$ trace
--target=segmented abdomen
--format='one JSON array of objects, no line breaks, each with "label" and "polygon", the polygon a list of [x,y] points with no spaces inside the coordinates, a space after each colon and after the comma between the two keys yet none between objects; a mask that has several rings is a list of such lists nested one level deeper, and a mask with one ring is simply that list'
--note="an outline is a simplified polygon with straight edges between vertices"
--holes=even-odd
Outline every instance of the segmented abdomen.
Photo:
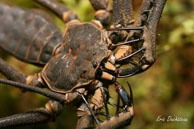
[{"label": "segmented abdomen", "polygon": [[39,65],[44,65],[51,58],[53,51],[56,46],[62,42],[62,34],[60,30],[51,22],[50,22],[45,18],[44,17],[39,15],[32,10],[25,11],[17,7],[11,7],[7,5],[0,3],[0,48],[1,48],[10,53],[21,60],[31,63]]}]

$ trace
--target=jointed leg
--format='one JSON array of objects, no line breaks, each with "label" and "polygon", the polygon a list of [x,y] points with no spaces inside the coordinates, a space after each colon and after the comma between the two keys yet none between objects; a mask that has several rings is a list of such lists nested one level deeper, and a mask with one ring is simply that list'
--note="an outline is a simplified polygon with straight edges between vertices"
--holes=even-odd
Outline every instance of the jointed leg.
[{"label": "jointed leg", "polygon": [[93,118],[88,110],[88,108],[85,103],[82,103],[78,109],[77,110],[78,121],[77,122],[76,129],[80,129],[93,128],[94,126],[93,122]]},{"label": "jointed leg", "polygon": [[26,81],[26,76],[18,71],[12,67],[10,65],[0,58],[0,73],[2,73],[7,79],[20,82],[23,83],[27,82]]},{"label": "jointed leg", "polygon": [[[59,110],[61,111],[62,109],[58,103],[60,102],[64,103],[64,104],[72,102],[73,100],[77,100],[80,96],[79,94],[80,92],[85,92],[79,88],[79,93],[77,91],[75,92],[65,94],[65,95],[50,91],[46,90],[44,90],[41,88],[25,84],[26,76],[25,76],[7,64],[7,63],[0,59],[0,72],[10,79],[18,81],[20,78],[24,80],[23,83],[12,81],[8,80],[0,79],[0,83],[3,83],[12,86],[24,89],[25,90],[41,94],[42,95],[46,96],[53,99],[57,100],[59,101],[54,101],[50,101],[46,104],[46,108],[42,108],[38,109],[28,112],[15,115],[3,118],[0,118],[0,128],[3,127],[7,127],[18,126],[26,124],[30,124],[42,122],[47,122],[53,115],[58,114]],[[31,80],[31,82],[38,82],[38,78],[35,77],[37,76],[29,76],[27,77],[32,79],[28,79],[26,80]],[[87,119],[91,117],[86,117]]]},{"label": "jointed leg", "polygon": [[8,79],[13,81],[20,82],[24,84],[28,84],[31,85],[41,87],[43,86],[38,75],[33,75],[35,76],[29,75],[29,76],[22,73],[21,73],[7,63],[3,60],[0,57],[0,73],[1,73]]},{"label": "jointed leg", "polygon": [[0,118],[0,128],[5,128],[9,127],[18,126],[34,124],[44,122],[48,122],[48,121],[53,119],[63,111],[63,104],[60,103],[60,102],[52,100],[50,100],[45,106],[45,107],[40,108],[27,112],[14,115],[13,116],[9,116],[4,118]]},{"label": "jointed leg", "polygon": [[75,14],[70,10],[67,8],[62,4],[55,2],[57,1],[51,0],[33,0],[35,1],[45,7],[46,7],[52,11],[58,16],[66,23],[72,20],[79,20],[79,19],[76,14]]},{"label": "jointed leg", "polygon": [[[127,92],[119,83],[115,82],[116,91],[117,91],[119,97],[122,101],[123,105],[121,107],[119,103],[117,106],[117,111],[115,115],[116,116],[110,116],[109,119],[103,120],[102,121],[98,118],[101,122],[98,123],[96,128],[107,129],[113,129],[125,126],[130,124],[132,120],[134,115],[133,98],[132,91],[130,85],[128,84],[130,92],[130,97]],[[87,106],[85,105],[87,104],[83,104],[78,108],[78,112],[77,113],[79,117],[79,119],[77,124],[77,128],[92,128],[92,120],[93,118],[90,111],[89,111]],[[90,108],[93,109],[93,113],[98,117],[100,115],[107,116],[107,113],[104,113],[100,110],[105,106],[96,106],[101,104],[98,103],[101,103],[102,105],[106,105],[105,104],[102,99],[104,99],[103,94],[104,93],[100,91],[100,86],[99,89],[96,90],[95,94],[91,100],[93,104],[90,104]],[[108,101],[107,99],[106,101]]]},{"label": "jointed leg", "polygon": [[96,20],[99,20],[104,27],[108,26],[110,24],[111,20],[111,15],[108,9],[108,0],[90,0],[90,2],[95,11],[96,11],[95,16]]},{"label": "jointed leg", "polygon": [[[120,84],[116,83],[115,82],[116,90],[122,101],[123,102],[122,111],[114,116],[112,118],[111,116],[109,120],[106,120],[98,125],[97,126],[98,129],[102,128],[105,129],[111,129],[120,128],[122,127],[130,124],[133,118],[134,114],[133,97],[132,90],[129,84],[128,84],[130,92],[130,97],[127,92]],[[117,108],[121,108],[121,106],[119,105],[117,105]],[[119,111],[119,109],[116,110]]]},{"label": "jointed leg", "polygon": [[[103,86],[102,88],[102,82],[98,82],[96,88],[95,92],[91,99],[91,103],[89,105],[85,98],[83,100],[85,101],[81,105],[77,110],[77,115],[79,118],[77,125],[77,128],[80,128],[93,127],[93,120],[95,120],[96,124],[99,125],[101,120],[100,119],[98,116],[101,115],[106,116],[106,120],[109,120],[110,117],[107,105],[109,103],[108,101],[109,97],[109,93],[107,92],[105,87]],[[100,110],[103,108],[105,108],[105,113]]]}]

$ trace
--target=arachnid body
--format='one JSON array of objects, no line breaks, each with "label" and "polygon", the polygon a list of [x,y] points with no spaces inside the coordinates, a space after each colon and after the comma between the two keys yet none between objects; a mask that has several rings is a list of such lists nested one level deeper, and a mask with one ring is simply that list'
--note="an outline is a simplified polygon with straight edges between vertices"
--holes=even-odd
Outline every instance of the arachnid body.
[{"label": "arachnid body", "polygon": [[[142,72],[148,69],[154,63],[156,56],[155,52],[156,32],[158,23],[166,0],[145,0],[142,4],[141,10],[136,20],[134,20],[131,0],[113,0],[113,9],[108,10],[108,0],[90,0],[92,6],[96,12],[95,17],[97,19],[90,22],[80,22],[77,16],[63,5],[52,0],[33,0],[54,12],[58,16],[67,24],[63,34],[61,32],[51,20],[44,12],[37,10],[24,10],[18,7],[13,7],[0,3],[0,47],[9,53],[21,60],[39,66],[43,66],[42,71],[35,75],[25,75],[15,71],[17,76],[10,77],[8,71],[13,68],[0,70],[6,77],[12,80],[27,84],[25,90],[32,85],[36,87],[30,91],[37,92],[56,100],[49,101],[44,108],[39,109],[26,113],[0,119],[0,127],[6,127],[18,125],[36,123],[44,121],[59,114],[63,109],[63,105],[72,101],[82,99],[82,103],[77,103],[78,109],[78,114],[79,118],[77,128],[85,128],[93,127],[93,122],[89,119],[94,119],[97,124],[97,128],[116,128],[130,124],[134,114],[132,99],[132,90],[130,97],[126,91],[116,80],[118,78],[128,77]],[[108,85],[114,84],[123,104],[121,107],[119,103],[117,105],[118,112],[113,117],[109,116],[107,105],[108,104],[109,94],[107,91]],[[101,109],[105,107],[107,119],[103,122],[99,122],[97,115],[102,113]],[[51,92],[42,93],[43,86],[49,88]],[[111,21],[111,14],[113,18],[114,25],[107,29]],[[124,65],[128,65],[131,67],[124,69],[120,68]],[[59,98],[51,95],[54,92]],[[87,103],[90,97],[92,103]],[[4,66],[5,62],[2,61],[1,65]],[[140,42],[142,45],[135,45]],[[121,108],[122,112],[119,112],[119,108]]]}]

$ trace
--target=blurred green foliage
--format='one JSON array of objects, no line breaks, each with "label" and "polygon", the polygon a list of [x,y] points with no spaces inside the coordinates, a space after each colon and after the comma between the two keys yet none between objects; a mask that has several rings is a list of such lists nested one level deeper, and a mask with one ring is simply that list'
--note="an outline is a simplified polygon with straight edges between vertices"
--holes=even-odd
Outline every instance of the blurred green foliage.
[{"label": "blurred green foliage", "polygon": [[[135,116],[132,122],[131,126],[124,128],[143,129],[194,129],[194,60],[193,56],[194,50],[194,0],[168,0],[167,2],[160,22],[157,46],[158,58],[152,68],[142,74],[131,77],[127,80],[123,79],[118,80],[124,85],[126,85],[126,81],[129,81],[133,88],[135,111]],[[4,86],[0,86],[0,117],[8,116],[13,114],[30,110],[44,105],[48,99],[39,95],[27,92],[23,93],[19,90],[15,88]],[[51,122],[47,124],[43,124],[24,127],[18,127],[18,129],[33,129],[38,128],[55,129],[59,129],[63,128],[67,129],[71,129],[75,128],[76,120],[75,108],[70,105],[68,105],[64,110],[63,114],[57,118],[56,123]],[[81,21],[88,21],[92,20],[94,16],[94,12],[88,0],[57,0],[67,5],[67,7],[71,9],[80,17]],[[31,8],[39,8],[48,12],[61,30],[64,30],[65,26],[62,21],[46,9],[33,2],[33,0],[0,0],[0,2],[4,2],[12,5],[16,5],[26,9]],[[12,66],[27,74],[34,74],[42,69],[22,62],[8,55],[4,52],[0,50],[1,58],[5,59]],[[156,121],[159,116],[166,118],[169,116],[176,117],[183,117],[189,120],[185,122],[168,122]],[[139,6],[140,1],[134,1],[135,10],[138,10],[137,6]]]}]

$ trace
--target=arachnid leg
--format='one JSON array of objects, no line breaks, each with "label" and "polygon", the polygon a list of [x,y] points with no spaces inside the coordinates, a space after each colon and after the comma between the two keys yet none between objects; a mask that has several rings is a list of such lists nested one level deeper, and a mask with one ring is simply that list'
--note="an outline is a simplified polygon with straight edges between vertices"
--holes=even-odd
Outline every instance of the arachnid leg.
[{"label": "arachnid leg", "polygon": [[50,120],[54,120],[56,116],[58,116],[63,110],[63,104],[60,103],[60,102],[52,100],[51,100],[44,106],[46,107],[36,109],[28,112],[17,114],[15,115],[2,118],[0,118],[0,128],[6,128],[16,126],[28,125],[37,123],[46,122]]},{"label": "arachnid leg", "polygon": [[[51,118],[55,117],[55,115],[58,115],[63,109],[61,105],[69,103],[75,100],[79,100],[81,98],[79,98],[80,96],[76,90],[76,92],[66,93],[65,95],[58,93],[52,91],[46,90],[41,89],[41,88],[28,85],[17,82],[15,82],[8,80],[0,79],[0,83],[9,84],[7,85],[14,86],[20,88],[22,88],[26,90],[31,91],[35,93],[38,93],[45,96],[56,100],[50,101],[46,104],[46,108],[42,108],[28,112],[15,115],[3,118],[0,118],[0,128],[3,127],[21,126],[25,124],[32,124],[42,122],[46,122]],[[84,92],[84,91],[80,89],[79,92]],[[86,117],[87,119],[91,117]],[[12,121],[11,122],[11,123],[8,122]],[[61,104],[62,103],[64,104]],[[34,118],[31,118],[32,117]]]},{"label": "arachnid leg", "polygon": [[1,73],[8,79],[13,81],[20,82],[24,84],[32,85],[34,86],[41,87],[43,86],[38,76],[39,75],[33,75],[35,76],[30,75],[28,76],[22,73],[21,73],[7,63],[1,59],[0,60],[0,73]]},{"label": "arachnid leg", "polygon": [[[40,89],[39,86],[42,87],[42,85],[39,78],[36,76],[28,76],[24,74],[21,73],[7,63],[1,59],[0,60],[0,73],[2,73],[8,80],[0,79],[0,83],[6,84],[12,86],[17,87],[23,90],[28,91],[34,92],[48,97],[54,99],[58,100],[59,101],[64,101],[68,103],[69,102],[73,101],[78,96],[77,93],[73,92],[74,93],[69,93],[65,95],[59,94],[51,91],[45,90],[44,91],[41,87]],[[29,85],[30,84],[32,85]]]},{"label": "arachnid leg", "polygon": [[42,83],[41,79],[39,75],[29,75],[29,76],[22,73],[21,73],[7,63],[1,59],[0,60],[0,73],[1,73],[8,79],[13,81],[20,82],[25,84],[34,86],[41,87],[43,86],[43,81]]},{"label": "arachnid leg", "polygon": [[85,103],[84,104],[83,102],[79,108],[77,108],[77,113],[78,119],[76,127],[76,129],[83,129],[90,128],[94,128],[93,122],[93,118],[88,110],[88,108]]},{"label": "arachnid leg", "polygon": [[[77,128],[86,128],[92,127],[92,125],[91,121],[95,120],[97,125],[99,125],[101,121],[101,118],[100,120],[99,115],[102,115],[106,117],[106,120],[109,120],[111,116],[109,114],[109,110],[107,105],[109,100],[109,94],[107,90],[103,85],[103,83],[99,81],[96,86],[96,88],[94,94],[91,99],[91,103],[89,104],[83,99],[85,102],[86,103],[82,103],[80,107],[77,110],[77,115],[79,119],[78,118]],[[105,113],[101,111],[102,109],[103,108],[105,109]]]},{"label": "arachnid leg", "polygon": [[26,81],[26,75],[23,74],[18,71],[11,66],[3,60],[0,58],[0,74],[1,72],[4,76],[10,80],[17,81],[23,83],[27,82]]},{"label": "arachnid leg", "polygon": [[104,107],[105,109],[105,114],[107,120],[108,118],[109,120],[110,116],[107,104],[109,103],[109,99],[110,95],[109,94],[108,89],[105,88],[105,86],[103,86],[103,83],[99,81],[97,84],[97,87],[95,91],[94,95],[91,100],[92,103],[91,106],[94,110],[96,113],[101,109]]},{"label": "arachnid leg", "polygon": [[13,86],[19,88],[21,88],[28,91],[32,92],[37,93],[50,98],[53,99],[57,100],[61,102],[68,103],[72,102],[74,100],[79,97],[78,93],[76,92],[68,93],[64,95],[62,94],[47,90],[41,89],[43,88],[36,87],[29,85],[24,84],[19,82],[12,81],[10,80],[0,79],[0,83],[5,84],[8,86]]},{"label": "arachnid leg", "polygon": [[84,94],[80,94],[88,109],[91,115],[94,119],[97,125],[98,123],[99,125],[99,122],[97,118],[94,113],[89,104],[83,95]]},{"label": "arachnid leg", "polygon": [[90,2],[95,11],[96,11],[95,16],[96,20],[100,21],[103,26],[106,27],[110,24],[111,20],[111,14],[109,10],[108,9],[108,0],[90,0]]},{"label": "arachnid leg", "polygon": [[75,14],[70,10],[62,4],[59,3],[53,0],[33,0],[35,1],[43,6],[48,8],[48,9],[52,11],[66,23],[72,20],[79,20],[79,19],[76,14]]},{"label": "arachnid leg", "polygon": [[[117,105],[117,110],[115,116],[110,116],[109,119],[103,120],[102,121],[99,117],[98,119],[98,115],[107,115],[107,113],[103,113],[101,110],[104,106],[97,107],[100,105],[95,103],[102,103],[103,105],[105,104],[102,99],[104,99],[102,96],[103,91],[101,93],[99,89],[96,90],[96,94],[94,95],[92,100],[93,104],[90,104],[90,107],[95,115],[96,115],[98,120],[101,121],[96,126],[97,129],[113,129],[122,127],[130,124],[132,120],[134,115],[133,98],[132,91],[130,85],[128,84],[130,92],[130,94],[129,96],[127,92],[119,83],[115,82],[115,87],[116,91],[118,94],[119,99],[121,99],[123,105],[121,107],[119,102]],[[77,114],[79,118],[78,120],[77,127],[78,128],[94,128],[92,124],[92,121],[94,117],[91,115],[91,111],[89,111],[87,104],[84,104],[84,103],[76,110],[78,111]],[[99,94],[98,95],[98,96],[95,95]],[[99,100],[96,100],[97,99]]]},{"label": "arachnid leg", "polygon": [[[98,129],[102,129],[100,128],[107,129],[113,129],[122,127],[130,124],[133,118],[134,114],[133,97],[132,90],[129,84],[128,84],[130,92],[130,97],[127,92],[120,84],[116,83],[115,84],[117,93],[118,93],[123,103],[122,110],[123,108],[122,112],[112,117],[108,120],[106,120],[98,125],[97,128]],[[119,105],[118,107],[120,107]]]}]

